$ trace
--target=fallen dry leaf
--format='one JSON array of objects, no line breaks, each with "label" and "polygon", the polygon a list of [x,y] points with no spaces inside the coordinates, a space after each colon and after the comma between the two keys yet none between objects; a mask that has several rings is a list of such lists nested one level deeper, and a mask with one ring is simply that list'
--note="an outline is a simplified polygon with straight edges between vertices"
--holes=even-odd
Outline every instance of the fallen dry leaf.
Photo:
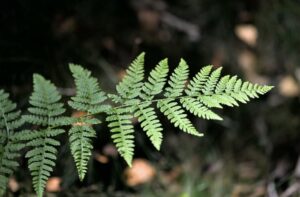
[{"label": "fallen dry leaf", "polygon": [[126,184],[129,186],[134,186],[146,183],[151,181],[154,177],[156,173],[156,172],[154,168],[147,160],[143,159],[134,159],[132,163],[132,167],[130,168],[128,167],[125,171]]},{"label": "fallen dry leaf", "polygon": [[20,187],[19,184],[14,177],[11,177],[9,180],[8,185],[9,189],[13,192],[14,192],[18,191]]},{"label": "fallen dry leaf", "polygon": [[299,96],[300,90],[299,86],[292,76],[287,75],[282,78],[279,83],[279,93],[284,96],[289,97],[294,97]]},{"label": "fallen dry leaf", "polygon": [[57,177],[50,177],[47,182],[46,187],[46,191],[51,192],[57,192],[61,191],[61,187],[60,186],[61,182],[61,178]]},{"label": "fallen dry leaf", "polygon": [[95,153],[94,157],[95,159],[96,160],[101,163],[105,164],[109,162],[109,158],[108,157],[104,155],[99,153]]},{"label": "fallen dry leaf", "polygon": [[118,152],[116,148],[113,144],[108,144],[104,146],[102,152],[103,150],[104,155],[114,157],[112,158],[116,158],[118,156]]},{"label": "fallen dry leaf", "polygon": [[[75,111],[77,112],[73,112],[71,116],[75,118],[79,118],[83,116],[87,115],[87,113],[82,111]],[[72,126],[81,126],[88,125],[84,122],[77,122],[72,124],[74,125]]]},{"label": "fallen dry leaf", "polygon": [[251,46],[255,46],[257,41],[258,33],[257,28],[253,25],[247,25],[243,24],[241,25],[237,25],[235,28],[235,33],[239,39]]}]

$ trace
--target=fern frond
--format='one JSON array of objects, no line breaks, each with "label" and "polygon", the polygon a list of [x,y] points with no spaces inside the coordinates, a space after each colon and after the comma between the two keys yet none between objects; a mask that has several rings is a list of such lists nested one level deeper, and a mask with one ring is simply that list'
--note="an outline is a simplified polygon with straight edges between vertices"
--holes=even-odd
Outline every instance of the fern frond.
[{"label": "fern frond", "polygon": [[158,64],[150,73],[148,80],[144,85],[142,90],[141,98],[148,101],[153,99],[155,95],[156,95],[162,92],[163,88],[164,87],[167,80],[168,71],[169,71],[168,65],[168,61],[169,60],[165,59],[158,63]]},{"label": "fern frond", "polygon": [[[157,150],[160,150],[162,139],[162,126],[155,112],[154,108],[150,106],[152,102],[147,102],[138,106],[134,115],[138,120],[141,124],[142,129],[144,130],[152,143]],[[168,63],[167,59],[164,59],[151,71],[147,82],[144,84],[141,95],[140,95],[143,100],[150,101],[154,98],[154,96],[158,94],[162,91],[167,79],[167,75],[169,70],[168,67]]]},{"label": "fern frond", "polygon": [[192,79],[187,86],[187,89],[185,91],[186,94],[190,96],[192,96],[199,93],[203,88],[207,81],[209,76],[212,69],[212,66],[210,65],[203,67]]},{"label": "fern frond", "polygon": [[143,84],[142,80],[144,79],[144,59],[145,53],[141,53],[132,63],[126,71],[126,74],[122,80],[116,87],[117,92],[120,96],[122,98],[126,100],[131,100],[139,96],[140,93],[142,88]]},{"label": "fern frond", "polygon": [[133,136],[134,131],[131,119],[132,119],[133,116],[131,115],[132,111],[132,109],[128,108],[116,108],[112,110],[111,110],[106,119],[106,120],[109,124],[108,125],[112,134],[111,137],[116,146],[118,151],[120,154],[125,160],[130,167],[132,162],[134,151],[134,134]]},{"label": "fern frond", "polygon": [[198,136],[202,136],[192,124],[190,120],[188,119],[186,114],[182,108],[179,104],[175,99],[183,95],[183,93],[188,76],[189,72],[189,68],[186,62],[182,59],[181,59],[179,64],[172,74],[168,83],[170,85],[164,90],[166,91],[164,95],[166,97],[170,99],[165,99],[158,101],[157,106],[160,110],[170,121],[176,127],[187,133]]},{"label": "fern frond", "polygon": [[162,133],[162,125],[159,120],[155,112],[155,109],[149,105],[151,105],[151,102],[150,102],[139,105],[138,104],[138,108],[133,116],[138,117],[138,120],[141,124],[142,129],[144,130],[152,143],[157,150],[160,150],[160,148],[162,141],[163,136]]},{"label": "fern frond", "polygon": [[181,98],[180,101],[185,109],[196,116],[200,117],[198,118],[217,120],[222,120],[222,119],[219,115],[215,113],[205,106],[195,98]]},{"label": "fern frond", "polygon": [[87,116],[78,118],[69,131],[69,137],[71,152],[75,161],[76,166],[78,171],[79,177],[81,181],[83,180],[87,171],[87,165],[91,155],[93,147],[92,142],[96,135],[96,131],[93,129],[93,125],[102,123],[98,119],[90,117],[91,115],[107,111],[110,107],[110,105],[102,104],[107,98],[106,94],[100,89],[97,79],[91,76],[91,72],[85,69],[78,65],[70,64],[69,66],[73,76],[75,80],[76,90],[76,95],[67,103],[74,109],[83,112],[87,113]]},{"label": "fern frond", "polygon": [[9,178],[13,173],[15,169],[19,166],[18,162],[16,160],[21,156],[20,151],[24,146],[24,144],[20,138],[16,138],[17,134],[15,131],[20,128],[23,124],[23,120],[21,118],[19,110],[16,110],[16,104],[9,100],[9,94],[4,92],[3,90],[0,90],[0,196],[4,195],[5,191],[6,191],[7,185]]},{"label": "fern frond", "polygon": [[202,134],[198,132],[189,119],[188,119],[186,114],[182,108],[175,100],[171,99],[164,99],[166,100],[162,100],[157,103],[157,106],[164,115],[169,119],[171,123],[173,123],[175,127],[177,127],[181,130],[187,133],[198,136],[202,136]]},{"label": "fern frond", "polygon": [[55,165],[56,155],[57,151],[56,147],[58,147],[61,143],[53,138],[65,132],[63,129],[56,128],[67,124],[71,121],[61,115],[65,112],[63,104],[59,102],[61,97],[56,88],[52,83],[41,76],[37,74],[34,74],[33,79],[34,89],[29,102],[31,106],[28,110],[31,114],[23,116],[25,121],[34,125],[40,126],[40,130],[35,130],[31,132],[31,134],[26,137],[30,141],[26,144],[33,148],[25,154],[28,159],[28,164],[32,177],[33,187],[39,197],[42,197],[46,183]]},{"label": "fern frond", "polygon": [[168,87],[164,90],[166,91],[164,95],[166,97],[178,97],[182,95],[185,87],[186,82],[188,78],[189,72],[189,68],[185,61],[186,60],[181,59],[179,65],[174,71],[171,76],[169,82],[168,80],[169,87]]}]

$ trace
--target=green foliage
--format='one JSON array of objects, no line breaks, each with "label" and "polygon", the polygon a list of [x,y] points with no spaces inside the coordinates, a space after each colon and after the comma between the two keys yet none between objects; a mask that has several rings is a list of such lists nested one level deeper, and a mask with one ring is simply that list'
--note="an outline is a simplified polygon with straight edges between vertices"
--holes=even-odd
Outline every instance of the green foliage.
[{"label": "green foliage", "polygon": [[19,143],[23,140],[27,141],[26,146],[32,147],[26,154],[30,171],[32,176],[34,189],[39,197],[43,195],[46,182],[55,165],[57,150],[60,143],[55,137],[63,133],[62,126],[71,126],[69,133],[69,140],[71,152],[75,162],[80,180],[84,179],[93,148],[93,141],[96,135],[93,125],[102,123],[96,116],[101,113],[105,115],[111,133],[111,137],[121,155],[130,167],[134,154],[134,124],[133,120],[137,120],[155,148],[159,150],[163,139],[163,128],[156,111],[160,111],[174,126],[187,133],[197,136],[202,136],[188,118],[188,112],[202,119],[223,120],[213,109],[225,106],[233,107],[248,102],[253,98],[257,98],[271,90],[273,86],[262,86],[248,82],[244,82],[236,76],[221,76],[221,68],[215,69],[211,65],[204,67],[188,82],[189,67],[185,61],[181,59],[179,65],[170,75],[168,80],[169,67],[167,59],[162,60],[149,74],[148,79],[144,78],[144,53],[141,53],[128,68],[124,77],[116,87],[116,94],[107,94],[101,90],[97,79],[91,76],[91,72],[78,65],[70,64],[70,69],[75,81],[76,95],[72,97],[68,103],[73,110],[81,115],[70,118],[62,115],[65,111],[64,104],[60,102],[61,97],[55,86],[51,82],[36,74],[34,76],[34,90],[30,98],[29,114],[22,116],[24,120],[34,126],[35,130],[28,130],[15,134],[14,130],[19,128],[22,124],[19,111],[15,111],[16,105],[7,99],[9,95],[0,90],[0,171],[0,192],[4,192],[8,178],[12,173],[14,168],[18,165],[15,159],[20,156],[18,151],[24,147],[24,143]]},{"label": "green foliage", "polygon": [[32,176],[33,187],[39,197],[42,197],[46,183],[55,165],[56,156],[57,152],[57,148],[60,144],[60,142],[53,138],[65,132],[59,127],[70,124],[70,121],[61,115],[65,112],[63,105],[60,101],[61,97],[55,86],[49,81],[43,78],[42,76],[36,74],[33,76],[34,90],[30,98],[31,107],[27,108],[30,113],[31,114],[23,116],[25,121],[39,127],[39,128],[30,132],[28,131],[26,136],[23,137],[28,141],[27,146],[31,147],[31,150],[26,153],[26,158],[28,158],[28,167]]},{"label": "green foliage", "polygon": [[109,109],[109,105],[102,104],[106,99],[105,93],[101,91],[97,81],[98,80],[91,76],[91,72],[84,69],[78,65],[70,64],[70,69],[75,80],[76,88],[76,96],[72,97],[68,104],[74,109],[80,112],[84,112],[87,116],[82,116],[77,118],[69,131],[69,137],[71,152],[74,158],[77,168],[80,180],[83,180],[85,175],[87,171],[87,166],[89,159],[91,155],[92,145],[92,139],[96,137],[96,133],[92,126],[94,124],[99,124],[102,122],[97,119],[92,117],[92,114],[95,114],[103,112]]},{"label": "green foliage", "polygon": [[19,132],[14,132],[17,130],[23,125],[23,122],[20,115],[22,113],[18,110],[16,110],[16,104],[9,100],[9,94],[4,92],[3,90],[0,90],[0,196],[4,195],[5,191],[6,191],[7,185],[9,178],[13,173],[13,172],[19,165],[16,160],[21,156],[20,151],[24,146],[20,137]]}]

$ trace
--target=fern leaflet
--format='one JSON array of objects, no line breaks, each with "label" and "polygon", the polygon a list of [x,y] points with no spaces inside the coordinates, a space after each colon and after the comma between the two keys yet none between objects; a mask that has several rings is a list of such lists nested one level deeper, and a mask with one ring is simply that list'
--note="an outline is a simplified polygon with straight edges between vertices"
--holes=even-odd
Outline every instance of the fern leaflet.
[{"label": "fern leaflet", "polygon": [[22,138],[19,137],[19,132],[14,132],[18,129],[23,125],[23,122],[20,115],[21,112],[18,110],[16,110],[16,104],[9,100],[9,94],[4,92],[3,90],[0,90],[0,196],[4,195],[7,185],[9,178],[13,173],[15,169],[19,166],[18,162],[16,160],[21,156],[20,151],[24,146],[24,143],[22,143]]},{"label": "fern leaflet", "polygon": [[157,106],[164,115],[169,119],[171,123],[173,123],[175,127],[179,127],[184,132],[198,136],[202,136],[192,124],[190,120],[188,119],[186,114],[182,108],[178,103],[175,98],[182,96],[185,85],[188,78],[189,70],[188,66],[182,58],[178,66],[173,73],[170,78],[169,85],[166,89],[164,96],[168,98],[163,100],[158,101]]},{"label": "fern leaflet", "polygon": [[26,144],[33,148],[25,154],[28,159],[28,164],[32,177],[33,187],[36,192],[38,197],[42,197],[46,183],[55,165],[56,155],[57,151],[56,147],[60,146],[60,142],[53,138],[65,132],[63,129],[59,129],[58,127],[71,123],[68,119],[62,116],[65,111],[63,104],[59,102],[61,98],[55,86],[49,81],[37,74],[34,74],[33,78],[34,86],[34,90],[29,101],[32,107],[28,108],[29,113],[31,114],[23,116],[25,121],[34,125],[38,125],[41,130],[33,130],[26,138],[30,141]]},{"label": "fern leaflet", "polygon": [[106,111],[111,107],[108,105],[102,104],[107,98],[104,92],[101,91],[97,81],[94,77],[91,76],[91,72],[83,68],[78,65],[70,64],[70,69],[72,73],[75,80],[76,88],[76,96],[72,97],[68,103],[72,108],[85,113],[88,115],[77,118],[73,124],[72,128],[69,131],[69,137],[71,152],[74,158],[77,168],[80,180],[83,180],[87,171],[87,165],[90,158],[92,149],[93,149],[92,140],[96,135],[96,133],[92,126],[95,124],[99,124],[102,122],[97,119],[92,117],[92,114],[100,113]]}]

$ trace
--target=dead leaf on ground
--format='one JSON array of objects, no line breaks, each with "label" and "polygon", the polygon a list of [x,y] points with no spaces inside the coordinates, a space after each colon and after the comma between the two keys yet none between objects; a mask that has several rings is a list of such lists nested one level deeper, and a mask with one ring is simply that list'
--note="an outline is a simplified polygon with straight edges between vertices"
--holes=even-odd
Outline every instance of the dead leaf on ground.
[{"label": "dead leaf on ground", "polygon": [[239,39],[251,46],[255,46],[257,42],[258,33],[257,28],[253,25],[243,24],[241,25],[237,25],[235,28],[235,33]]},{"label": "dead leaf on ground", "polygon": [[299,85],[292,76],[288,75],[286,75],[280,80],[279,85],[279,91],[281,95],[288,97],[294,97],[299,96],[300,90]]},{"label": "dead leaf on ground", "polygon": [[60,188],[61,181],[62,181],[60,177],[50,177],[47,182],[46,187],[46,191],[51,192],[57,192],[61,191],[61,186]]},{"label": "dead leaf on ground", "polygon": [[20,185],[19,184],[14,177],[11,177],[9,180],[8,185],[9,189],[13,192],[16,192],[20,189]]},{"label": "dead leaf on ground", "polygon": [[94,156],[95,160],[96,160],[101,163],[104,164],[108,163],[109,162],[109,158],[105,155],[99,153],[95,153]]},{"label": "dead leaf on ground", "polygon": [[151,181],[154,177],[156,173],[155,169],[147,160],[143,159],[134,159],[132,163],[132,167],[130,168],[128,167],[125,171],[126,184],[130,186],[134,186],[146,183]]},{"label": "dead leaf on ground", "polygon": [[[77,112],[73,112],[72,115],[73,118],[79,118],[83,116],[85,116],[88,114],[86,112],[80,111],[75,111]],[[72,126],[80,126],[89,125],[84,122],[76,122],[72,124],[74,125]]]},{"label": "dead leaf on ground", "polygon": [[118,152],[116,148],[113,144],[106,144],[103,148],[103,150],[102,150],[104,154],[104,155],[114,157],[112,158],[116,158],[118,156]]}]

